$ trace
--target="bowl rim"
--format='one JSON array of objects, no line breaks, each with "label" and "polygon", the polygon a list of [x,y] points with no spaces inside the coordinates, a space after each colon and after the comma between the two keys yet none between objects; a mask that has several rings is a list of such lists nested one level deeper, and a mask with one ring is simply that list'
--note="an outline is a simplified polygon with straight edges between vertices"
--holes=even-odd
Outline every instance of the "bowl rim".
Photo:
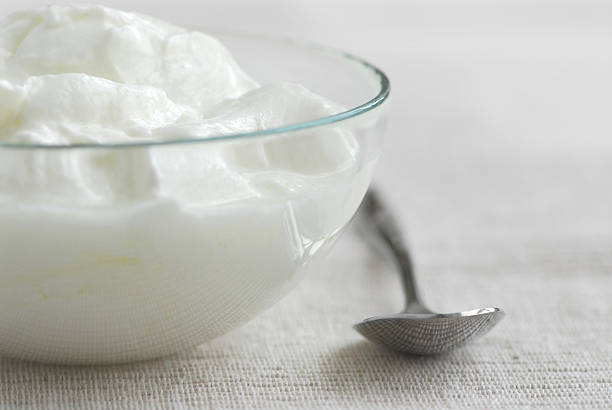
[{"label": "bowl rim", "polygon": [[362,66],[367,69],[378,78],[380,88],[374,97],[358,105],[339,113],[279,127],[255,131],[204,137],[181,138],[169,140],[149,140],[124,142],[96,143],[49,144],[39,143],[14,143],[0,141],[0,149],[47,149],[52,150],[86,148],[131,148],[189,144],[242,139],[289,133],[345,121],[364,114],[379,106],[388,99],[391,88],[389,78],[380,68],[360,57],[337,48],[294,38],[236,31],[217,30],[226,34],[247,36],[258,39],[279,41],[292,45],[311,49],[319,52],[331,54]]}]

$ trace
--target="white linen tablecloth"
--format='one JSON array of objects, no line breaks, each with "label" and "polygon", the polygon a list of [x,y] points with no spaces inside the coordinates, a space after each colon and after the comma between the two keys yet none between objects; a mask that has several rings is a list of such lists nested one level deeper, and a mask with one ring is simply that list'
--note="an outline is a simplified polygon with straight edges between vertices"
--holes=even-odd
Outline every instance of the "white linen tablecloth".
[{"label": "white linen tablecloth", "polygon": [[[364,341],[350,326],[365,316],[400,310],[402,298],[396,275],[349,230],[327,260],[280,303],[240,329],[189,352],[164,360],[110,367],[57,367],[0,359],[0,407],[45,408],[521,408],[612,408],[612,57],[612,3],[592,1],[386,1],[374,2],[324,1],[248,2],[139,2],[106,1],[110,5],[140,10],[187,25],[230,24],[250,30],[287,33],[343,47],[380,65],[393,80],[393,97],[387,147],[376,178],[410,236],[424,297],[434,310],[454,311],[489,305],[504,307],[508,316],[488,335],[469,346],[440,357],[412,357],[395,354]],[[1,13],[40,2],[6,0],[0,6]]]}]

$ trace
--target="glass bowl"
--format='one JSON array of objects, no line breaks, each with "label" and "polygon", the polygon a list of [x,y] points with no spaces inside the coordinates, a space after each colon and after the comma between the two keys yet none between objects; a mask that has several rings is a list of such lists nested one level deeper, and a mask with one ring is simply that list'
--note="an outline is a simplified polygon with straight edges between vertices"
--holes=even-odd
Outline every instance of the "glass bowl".
[{"label": "glass bowl", "polygon": [[[127,362],[159,357],[198,345],[237,327],[282,297],[315,260],[323,256],[355,213],[369,185],[383,139],[389,83],[383,72],[361,59],[336,50],[286,39],[213,31],[246,71],[261,82],[294,81],[351,109],[334,115],[268,130],[244,134],[124,144],[43,145],[0,143],[0,354],[35,361],[70,364]],[[290,152],[293,165],[328,155],[309,142],[319,138],[333,139],[341,135],[353,140],[355,161],[350,166],[314,176],[294,168],[285,177],[266,173],[267,167],[282,169],[287,158],[275,152]],[[222,197],[224,182],[208,160],[221,154],[230,161],[253,150],[264,150],[266,161],[241,161],[237,172],[248,176],[265,195],[241,202]],[[94,201],[81,203],[74,194],[74,183],[62,173],[88,165],[85,175],[96,188]],[[167,170],[161,193],[152,197],[133,188],[154,179],[142,162]],[[96,163],[105,167],[90,169]]]}]

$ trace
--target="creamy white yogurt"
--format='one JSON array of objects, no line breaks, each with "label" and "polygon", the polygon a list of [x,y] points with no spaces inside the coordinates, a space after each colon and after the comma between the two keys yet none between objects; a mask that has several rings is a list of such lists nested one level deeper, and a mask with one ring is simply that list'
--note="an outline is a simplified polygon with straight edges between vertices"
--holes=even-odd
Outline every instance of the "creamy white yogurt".
[{"label": "creamy white yogurt", "polygon": [[[326,245],[354,213],[371,177],[371,164],[359,164],[360,147],[353,135],[345,130],[329,129],[282,137],[140,148],[48,149],[0,149],[0,353],[53,362],[115,362],[159,356],[201,343],[236,326],[278,297],[282,289]],[[241,70],[227,50],[214,38],[198,32],[189,31],[146,16],[95,6],[55,6],[12,14],[0,22],[0,142],[60,145],[83,143],[117,143],[198,138],[262,130],[326,116],[343,110],[340,106],[293,83],[260,85]]]}]

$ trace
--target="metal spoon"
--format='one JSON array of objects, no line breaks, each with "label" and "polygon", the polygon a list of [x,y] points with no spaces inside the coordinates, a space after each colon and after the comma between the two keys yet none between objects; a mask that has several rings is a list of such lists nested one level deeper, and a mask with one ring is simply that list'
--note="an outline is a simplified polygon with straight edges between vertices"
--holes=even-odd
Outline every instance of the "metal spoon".
[{"label": "metal spoon", "polygon": [[465,344],[491,330],[505,315],[501,309],[493,307],[483,308],[455,313],[438,314],[431,311],[421,302],[417,291],[410,254],[393,217],[376,192],[371,189],[366,195],[360,211],[361,227],[366,228],[372,243],[383,244],[392,255],[400,274],[406,298],[406,308],[400,313],[370,317],[355,325],[355,329],[369,340],[397,351],[423,355],[429,355],[445,352]]}]

